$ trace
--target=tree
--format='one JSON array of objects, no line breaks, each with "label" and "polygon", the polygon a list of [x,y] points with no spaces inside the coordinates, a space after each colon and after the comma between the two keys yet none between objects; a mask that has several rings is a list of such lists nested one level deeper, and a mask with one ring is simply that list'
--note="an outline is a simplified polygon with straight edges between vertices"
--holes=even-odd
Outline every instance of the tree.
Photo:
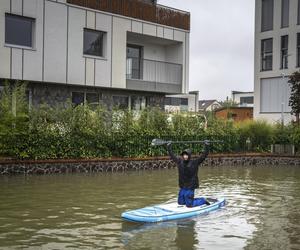
[{"label": "tree", "polygon": [[300,72],[296,71],[289,77],[289,81],[288,82],[290,86],[291,90],[291,94],[289,100],[289,105],[291,108],[291,114],[294,115],[295,115],[297,125],[299,125],[300,104]]}]

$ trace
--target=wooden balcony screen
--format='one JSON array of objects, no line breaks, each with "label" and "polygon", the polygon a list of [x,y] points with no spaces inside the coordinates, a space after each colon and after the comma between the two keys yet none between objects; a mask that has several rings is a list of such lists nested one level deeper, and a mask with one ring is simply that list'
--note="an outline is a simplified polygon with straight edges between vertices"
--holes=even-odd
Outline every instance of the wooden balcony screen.
[{"label": "wooden balcony screen", "polygon": [[174,9],[159,5],[146,3],[141,1],[135,0],[67,0],[67,3],[84,7],[102,11],[121,15],[159,24],[173,27],[186,30],[190,30],[190,13]]}]

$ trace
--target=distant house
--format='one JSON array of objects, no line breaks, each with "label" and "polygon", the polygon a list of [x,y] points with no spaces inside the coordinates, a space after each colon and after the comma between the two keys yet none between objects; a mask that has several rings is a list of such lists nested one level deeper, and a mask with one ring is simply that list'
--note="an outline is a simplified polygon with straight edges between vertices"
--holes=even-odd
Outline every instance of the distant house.
[{"label": "distant house", "polygon": [[198,112],[199,91],[192,91],[187,94],[171,95],[166,95],[164,104],[166,113],[167,112],[180,112],[185,111],[194,112]]},{"label": "distant house", "polygon": [[253,118],[253,107],[232,107],[226,108],[228,107],[223,107],[214,111],[215,113],[215,117],[225,119],[232,119],[237,122],[247,120],[252,120]]},{"label": "distant house", "polygon": [[221,107],[221,104],[216,100],[200,100],[199,103],[199,111],[205,112],[206,111],[213,111]]},{"label": "distant house", "polygon": [[237,103],[239,107],[253,107],[254,103],[254,92],[246,92],[236,91],[232,91],[232,98],[233,102]]}]

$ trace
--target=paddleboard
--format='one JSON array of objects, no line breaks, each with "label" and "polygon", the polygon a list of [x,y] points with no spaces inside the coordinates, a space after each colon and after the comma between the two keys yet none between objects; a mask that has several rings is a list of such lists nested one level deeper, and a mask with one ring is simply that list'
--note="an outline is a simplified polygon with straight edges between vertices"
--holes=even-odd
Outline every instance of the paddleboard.
[{"label": "paddleboard", "polygon": [[172,220],[183,219],[200,215],[205,214],[218,209],[226,205],[225,198],[214,199],[212,198],[206,198],[210,203],[210,205],[204,205],[196,207],[189,208],[184,205],[178,205],[178,202],[145,207],[140,209],[128,211],[121,214],[122,218],[127,221],[145,223],[152,223]]}]

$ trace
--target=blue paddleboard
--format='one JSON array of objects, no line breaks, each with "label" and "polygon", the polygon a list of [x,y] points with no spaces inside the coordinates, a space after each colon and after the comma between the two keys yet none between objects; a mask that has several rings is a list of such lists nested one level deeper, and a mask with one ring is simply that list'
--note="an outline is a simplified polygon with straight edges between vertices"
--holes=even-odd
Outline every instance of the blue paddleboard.
[{"label": "blue paddleboard", "polygon": [[133,210],[122,213],[122,218],[127,221],[145,223],[150,223],[166,221],[172,220],[183,219],[196,216],[207,213],[211,211],[216,210],[224,206],[225,206],[225,199],[221,198],[217,199],[207,198],[207,200],[212,204],[208,205],[204,205],[196,207],[189,208],[184,205],[178,205],[178,202],[151,206],[135,210]]}]

